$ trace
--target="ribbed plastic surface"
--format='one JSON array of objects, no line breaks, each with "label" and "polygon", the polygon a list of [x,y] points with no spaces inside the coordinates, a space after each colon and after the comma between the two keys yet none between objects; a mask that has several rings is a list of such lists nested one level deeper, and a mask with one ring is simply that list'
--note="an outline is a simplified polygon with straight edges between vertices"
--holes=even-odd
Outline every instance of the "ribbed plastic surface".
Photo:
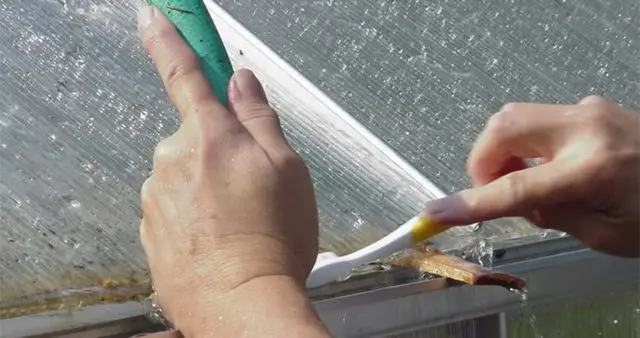
[{"label": "ribbed plastic surface", "polygon": [[[279,111],[290,142],[306,160],[314,178],[321,218],[322,248],[343,254],[376,240],[413,215],[435,195],[422,178],[427,177],[448,192],[465,187],[464,159],[473,139],[488,116],[504,102],[518,100],[569,101],[596,91],[637,107],[640,72],[640,21],[638,1],[624,0],[607,7],[599,1],[438,1],[426,3],[422,1],[242,1],[222,0],[222,5],[374,134],[413,165],[408,167],[387,148],[381,147],[299,85],[291,84],[256,47],[228,49],[234,66],[252,68],[265,83],[271,103]],[[29,1],[3,0],[0,7],[0,149],[0,314],[22,297],[116,285],[126,287],[145,278],[145,261],[138,240],[139,188],[151,169],[151,156],[156,143],[176,130],[177,118],[154,69],[137,41],[134,2],[126,0]],[[487,225],[485,234],[497,238],[509,238],[537,232],[524,224],[507,220]],[[465,228],[437,237],[444,249],[474,239]]]}]

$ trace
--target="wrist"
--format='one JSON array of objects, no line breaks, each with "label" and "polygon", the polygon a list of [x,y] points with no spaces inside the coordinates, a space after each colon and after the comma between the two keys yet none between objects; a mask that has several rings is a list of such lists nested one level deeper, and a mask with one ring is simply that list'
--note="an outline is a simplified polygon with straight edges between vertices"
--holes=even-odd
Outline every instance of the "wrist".
[{"label": "wrist", "polygon": [[[283,281],[290,278],[302,286],[304,286],[309,271],[300,263],[295,252],[275,236],[255,235],[244,235],[240,238],[230,239],[223,243],[215,243],[216,249],[215,253],[201,257],[197,263],[200,274],[205,277],[203,288],[210,288],[213,293],[230,293],[237,288],[244,288],[244,284],[269,283],[276,280]],[[255,248],[262,248],[260,251]]]},{"label": "wrist", "polygon": [[296,278],[285,275],[258,276],[230,291],[222,292],[210,292],[206,294],[195,296],[194,308],[189,310],[190,316],[175,326],[187,337],[206,338],[215,336],[252,337],[256,336],[267,337],[330,337],[329,333],[319,319],[306,294],[304,287]]}]

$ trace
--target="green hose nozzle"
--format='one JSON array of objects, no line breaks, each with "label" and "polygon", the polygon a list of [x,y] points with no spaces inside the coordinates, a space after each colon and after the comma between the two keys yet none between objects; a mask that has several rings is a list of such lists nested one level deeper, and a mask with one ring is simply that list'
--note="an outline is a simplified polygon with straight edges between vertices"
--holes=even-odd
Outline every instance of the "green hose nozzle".
[{"label": "green hose nozzle", "polygon": [[226,50],[215,26],[202,0],[147,0],[149,4],[154,6],[174,24],[179,32],[199,58],[204,72],[220,102],[227,107],[227,92],[229,81],[234,72]]}]

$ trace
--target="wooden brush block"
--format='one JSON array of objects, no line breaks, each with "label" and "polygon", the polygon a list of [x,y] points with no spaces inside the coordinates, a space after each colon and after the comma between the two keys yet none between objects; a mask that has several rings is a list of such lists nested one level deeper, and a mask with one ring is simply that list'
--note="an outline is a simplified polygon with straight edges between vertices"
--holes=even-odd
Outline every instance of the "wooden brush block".
[{"label": "wooden brush block", "polygon": [[392,265],[405,268],[410,268],[418,270],[422,272],[436,275],[454,280],[471,285],[492,285],[501,286],[510,289],[520,290],[526,287],[526,282],[519,278],[508,274],[490,270],[490,269],[464,260],[454,256],[449,256],[437,251],[431,252],[426,252],[416,251],[415,253],[403,258],[393,261]]}]

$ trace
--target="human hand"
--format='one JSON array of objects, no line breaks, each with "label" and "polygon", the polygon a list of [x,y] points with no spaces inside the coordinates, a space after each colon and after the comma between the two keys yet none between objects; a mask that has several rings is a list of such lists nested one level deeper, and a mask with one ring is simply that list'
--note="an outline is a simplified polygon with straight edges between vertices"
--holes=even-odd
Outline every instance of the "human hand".
[{"label": "human hand", "polygon": [[[276,114],[269,106],[261,85],[251,72],[244,70],[238,71],[231,80],[229,88],[229,109],[225,109],[216,98],[200,67],[198,60],[171,23],[154,8],[142,8],[140,19],[140,32],[143,42],[162,78],[169,96],[180,113],[183,122],[177,132],[160,143],[154,153],[154,172],[141,189],[143,217],[140,228],[142,244],[147,255],[154,286],[163,309],[174,325],[184,333],[184,326],[202,309],[231,306],[231,311],[241,306],[223,302],[225,295],[243,293],[247,286],[272,277],[287,279],[301,289],[315,261],[318,248],[318,220],[313,188],[307,167],[286,141]],[[200,324],[233,319],[216,315],[200,318]],[[278,293],[265,284],[262,293]]]},{"label": "human hand", "polygon": [[[539,227],[555,229],[569,233],[589,247],[620,256],[640,256],[640,114],[596,96],[591,96],[574,105],[552,105],[523,103],[509,104],[491,118],[476,142],[468,160],[468,171],[475,187],[426,205],[428,213],[437,220],[445,224],[458,225],[469,224],[504,217],[522,216],[527,218]],[[529,167],[524,161],[527,157],[536,159],[540,165]]]}]

